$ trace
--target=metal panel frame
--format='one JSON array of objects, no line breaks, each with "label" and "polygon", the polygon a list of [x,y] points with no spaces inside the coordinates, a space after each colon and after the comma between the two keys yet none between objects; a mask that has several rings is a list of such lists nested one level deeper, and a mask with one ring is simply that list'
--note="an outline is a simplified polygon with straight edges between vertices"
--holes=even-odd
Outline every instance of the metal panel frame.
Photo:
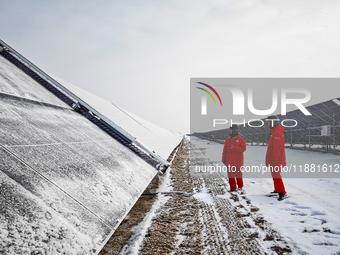
[{"label": "metal panel frame", "polygon": [[[113,129],[117,132],[124,138],[130,141],[149,154],[153,158],[154,158],[158,161],[166,168],[169,166],[169,162],[162,158],[158,155],[135,139],[134,137],[112,121],[112,120],[107,118],[80,98],[75,95],[51,77],[40,69],[19,53],[4,41],[0,39],[0,52],[4,51],[8,51],[22,62],[39,74],[42,77],[62,91],[76,101],[79,105],[84,107],[89,110],[99,118],[101,122]],[[160,166],[158,170],[162,170]]]}]

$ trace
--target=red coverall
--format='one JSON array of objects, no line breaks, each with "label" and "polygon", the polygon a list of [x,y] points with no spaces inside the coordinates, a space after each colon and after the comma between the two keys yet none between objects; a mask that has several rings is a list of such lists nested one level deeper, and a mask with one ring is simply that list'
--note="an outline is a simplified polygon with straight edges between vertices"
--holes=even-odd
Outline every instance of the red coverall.
[{"label": "red coverall", "polygon": [[[243,187],[242,171],[241,173],[240,169],[243,165],[244,160],[243,153],[246,149],[246,145],[245,140],[240,136],[238,135],[233,139],[232,140],[228,137],[225,141],[224,147],[222,155],[222,162],[225,162],[225,164],[228,168],[228,177],[231,190],[236,190],[238,185],[239,189]],[[229,146],[233,146],[231,150]],[[236,168],[235,172],[231,169],[235,169]],[[236,187],[236,182],[237,180],[237,185]],[[236,177],[236,181],[235,180]]]},{"label": "red coverall", "polygon": [[[282,194],[286,193],[284,185],[281,176],[281,165],[282,167],[286,166],[285,143],[285,138],[283,134],[284,128],[282,125],[279,125],[272,129],[271,130],[272,134],[268,142],[267,152],[266,155],[266,166],[272,166],[273,168],[271,172],[274,183],[274,190]],[[272,161],[276,161],[276,162],[275,166],[273,166]],[[274,167],[277,166],[276,168]]]}]

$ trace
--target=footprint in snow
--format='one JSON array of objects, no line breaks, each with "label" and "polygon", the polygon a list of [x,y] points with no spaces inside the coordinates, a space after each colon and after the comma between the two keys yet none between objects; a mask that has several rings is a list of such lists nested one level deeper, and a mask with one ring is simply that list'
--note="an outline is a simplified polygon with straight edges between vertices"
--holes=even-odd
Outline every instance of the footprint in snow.
[{"label": "footprint in snow", "polygon": [[296,208],[301,209],[313,209],[311,207],[305,206],[297,206],[299,205],[295,206]]},{"label": "footprint in snow", "polygon": [[317,211],[318,210],[311,210],[311,216],[323,215],[327,215],[325,213]]}]

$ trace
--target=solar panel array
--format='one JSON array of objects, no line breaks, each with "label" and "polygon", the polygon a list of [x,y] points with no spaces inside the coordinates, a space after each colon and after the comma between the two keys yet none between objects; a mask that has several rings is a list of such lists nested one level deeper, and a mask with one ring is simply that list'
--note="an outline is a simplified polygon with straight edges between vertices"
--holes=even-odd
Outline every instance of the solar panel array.
[{"label": "solar panel array", "polygon": [[[340,144],[340,98],[337,98],[327,101],[307,107],[308,111],[313,115],[304,115],[300,110],[296,110],[289,112],[284,116],[278,114],[278,117],[281,121],[286,120],[283,125],[292,126],[296,123],[292,122],[287,119],[292,119],[297,121],[297,125],[294,127],[286,127],[284,132],[286,139],[286,144],[293,146],[297,144],[307,146],[319,145],[326,146],[324,145],[339,146]],[[261,120],[265,123],[262,127],[250,127],[247,123],[246,126],[240,125],[240,135],[250,144],[266,144],[270,136],[270,131],[267,126],[265,118]],[[222,142],[228,137],[228,132],[227,128],[222,130],[212,131],[204,133],[199,133],[194,135],[204,138]],[[331,125],[331,134],[328,136],[321,136],[321,127],[327,125]],[[261,121],[255,121],[250,123],[253,126],[261,126]]]},{"label": "solar panel array", "polygon": [[0,201],[0,254],[55,254],[59,251],[72,254],[91,254],[98,250],[123,219],[157,172],[154,168],[81,115],[73,110],[0,55]]},{"label": "solar panel array", "polygon": [[[99,118],[88,111],[82,115],[83,107],[78,111],[71,106],[72,100],[25,64],[3,48],[0,42],[0,254],[93,254],[98,253],[157,173],[154,167],[147,158],[156,161],[154,158],[116,134],[112,135],[112,130],[98,124]],[[73,85],[68,85],[77,96],[84,97],[92,104],[92,108],[107,115],[110,121],[117,123],[136,140],[157,155],[166,159],[182,139],[181,135],[159,127]]]}]

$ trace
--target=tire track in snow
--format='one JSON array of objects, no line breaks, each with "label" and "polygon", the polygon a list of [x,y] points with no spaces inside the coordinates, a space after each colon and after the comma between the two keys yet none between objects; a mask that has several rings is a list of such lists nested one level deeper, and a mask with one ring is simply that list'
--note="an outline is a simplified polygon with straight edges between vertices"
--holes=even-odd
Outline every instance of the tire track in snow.
[{"label": "tire track in snow", "polygon": [[[201,178],[201,182],[200,186],[205,185],[208,189],[218,209],[219,216],[222,218],[222,222],[228,230],[228,243],[231,254],[270,254],[274,253],[281,254],[291,253],[292,250],[287,243],[278,232],[271,228],[269,224],[264,220],[262,215],[258,212],[258,208],[252,206],[250,200],[244,195],[234,194],[230,194],[227,192],[228,186],[226,178],[222,174],[211,176],[210,174],[203,173],[200,177],[195,172],[194,177]],[[217,162],[210,162],[204,154],[204,149],[200,148],[195,148],[194,144],[190,144],[190,159],[192,165],[210,166]],[[300,253],[298,248],[294,246],[294,250]],[[246,202],[245,206],[238,201]],[[242,208],[243,212],[240,211]]]}]

